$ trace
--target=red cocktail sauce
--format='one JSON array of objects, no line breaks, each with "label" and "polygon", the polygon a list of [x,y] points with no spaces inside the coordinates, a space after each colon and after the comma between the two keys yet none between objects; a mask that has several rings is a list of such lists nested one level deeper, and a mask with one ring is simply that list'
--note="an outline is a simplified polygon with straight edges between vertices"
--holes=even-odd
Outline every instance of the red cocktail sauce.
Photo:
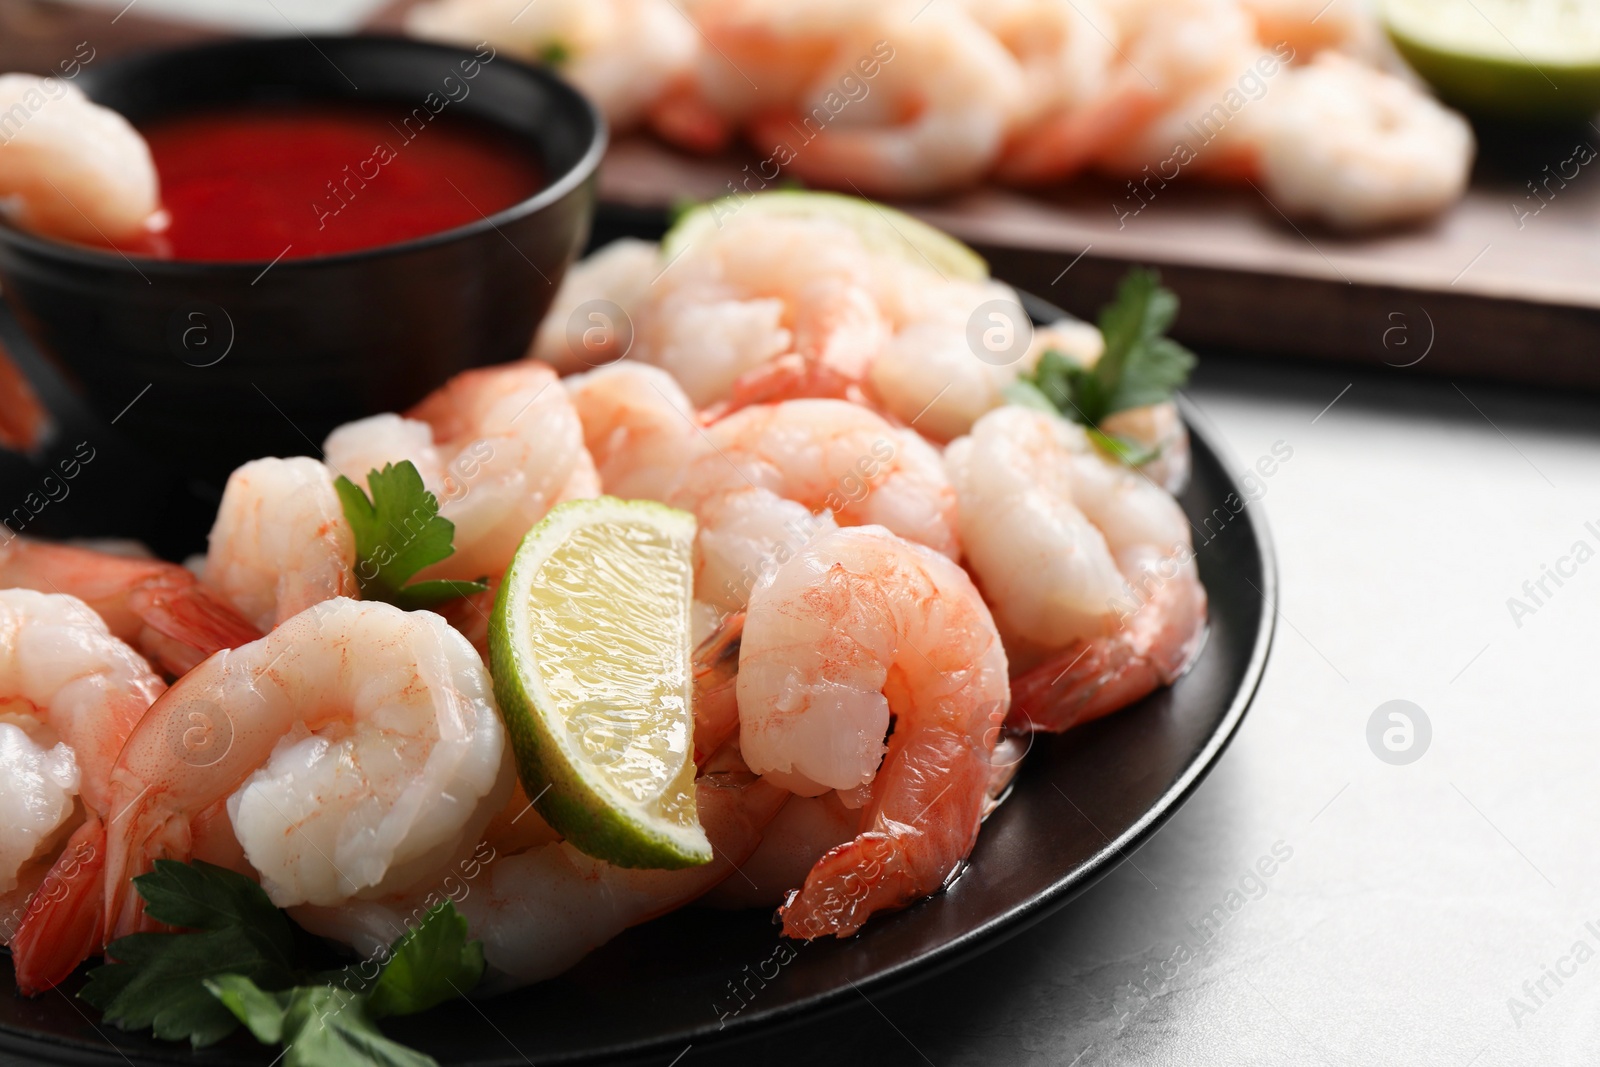
[{"label": "red cocktail sauce", "polygon": [[523,142],[496,127],[461,115],[373,103],[308,102],[235,105],[157,120],[140,128],[151,147],[170,224],[164,232],[118,246],[124,251],[167,259],[210,261],[266,261],[333,254],[386,245],[448,230],[492,215],[534,194],[544,183],[541,166]]}]

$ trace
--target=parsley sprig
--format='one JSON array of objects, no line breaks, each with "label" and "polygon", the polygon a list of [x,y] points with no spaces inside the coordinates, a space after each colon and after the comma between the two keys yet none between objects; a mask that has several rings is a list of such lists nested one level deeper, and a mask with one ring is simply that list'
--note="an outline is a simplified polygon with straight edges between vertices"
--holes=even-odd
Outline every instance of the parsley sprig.
[{"label": "parsley sprig", "polygon": [[241,1022],[263,1043],[285,1045],[284,1067],[437,1067],[433,1059],[384,1037],[374,1020],[418,1012],[471,990],[483,973],[482,943],[467,940],[467,922],[448,901],[428,911],[417,925],[394,942],[377,971],[364,975],[362,966],[308,975],[292,965],[294,934],[288,921],[257,884],[242,875],[208,864],[157,860],[154,871],[133,880],[151,918],[185,930],[179,933],[141,933],[118,939],[108,946],[108,957],[115,960],[92,971],[80,997],[102,1010],[105,1020],[127,1030],[152,1029],[158,1038],[188,1041],[199,1049],[231,1034]]},{"label": "parsley sprig", "polygon": [[1133,269],[1121,281],[1115,299],[1101,311],[1098,323],[1104,342],[1104,351],[1094,366],[1086,368],[1054,348],[1044,352],[1032,373],[1022,376],[1005,388],[1007,401],[1057,414],[1088,427],[1092,438],[1103,449],[1134,467],[1155,458],[1156,453],[1129,439],[1105,433],[1098,428],[1107,417],[1121,411],[1163,402],[1185,384],[1197,360],[1191,352],[1165,335],[1179,311],[1176,294],[1159,284],[1159,275],[1151,270]]},{"label": "parsley sprig", "polygon": [[435,580],[412,582],[412,578],[423,569],[453,555],[454,524],[439,515],[438,499],[426,488],[414,464],[406,461],[369,472],[367,479],[371,496],[342,474],[334,483],[356,542],[356,577],[363,599],[380,600],[408,610],[429,609],[447,601],[487,590],[487,581]]}]

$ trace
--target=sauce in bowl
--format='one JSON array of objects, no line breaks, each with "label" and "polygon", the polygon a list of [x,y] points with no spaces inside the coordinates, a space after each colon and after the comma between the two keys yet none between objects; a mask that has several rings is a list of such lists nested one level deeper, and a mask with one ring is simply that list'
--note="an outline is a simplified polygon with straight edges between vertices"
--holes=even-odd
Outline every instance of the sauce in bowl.
[{"label": "sauce in bowl", "polygon": [[164,231],[118,246],[127,253],[191,261],[260,261],[328,255],[387,245],[449,230],[491,216],[533,195],[544,183],[543,168],[524,143],[500,128],[465,116],[390,105],[320,101],[226,106],[156,120],[140,127],[154,158],[170,223]]}]

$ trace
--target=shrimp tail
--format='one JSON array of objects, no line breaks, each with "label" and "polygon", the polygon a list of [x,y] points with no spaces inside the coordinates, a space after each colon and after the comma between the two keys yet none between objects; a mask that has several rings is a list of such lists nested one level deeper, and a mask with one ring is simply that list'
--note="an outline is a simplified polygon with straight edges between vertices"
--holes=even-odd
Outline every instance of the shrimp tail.
[{"label": "shrimp tail", "polygon": [[96,817],[80,825],[33,896],[10,944],[18,990],[29,997],[54,987],[67,978],[81,962],[104,946],[103,900],[106,835],[104,824]]},{"label": "shrimp tail", "polygon": [[4,345],[0,342],[0,447],[13,451],[32,453],[48,440],[53,430],[53,421],[32,386]]},{"label": "shrimp tail", "polygon": [[172,572],[151,579],[129,592],[128,607],[153,632],[166,640],[142,642],[166,670],[175,675],[182,675],[217,651],[239,647],[261,637],[260,631],[223,598],[197,582]]},{"label": "shrimp tail", "polygon": [[739,650],[746,615],[743,611],[731,615],[697,647],[693,656],[694,739],[696,767],[701,768],[737,730],[739,720],[736,688]]},{"label": "shrimp tail", "polygon": [[[192,832],[188,820],[172,817],[151,798],[149,789],[145,789],[130,801],[116,800],[118,814],[111,831],[106,835],[103,897],[105,938],[109,941],[132,933],[161,929],[156,923],[145,916],[143,900],[134,884],[134,879],[153,870],[156,858],[190,856],[192,851]],[[126,785],[113,783],[117,793],[127,793]]]},{"label": "shrimp tail", "polygon": [[1124,708],[1160,688],[1172,685],[1196,659],[1205,636],[1206,596],[1198,580],[1170,582],[1114,636],[1075,642],[1012,680],[1012,708],[1008,724],[1031,731],[1062,732]]},{"label": "shrimp tail", "polygon": [[779,912],[784,936],[807,940],[828,935],[844,938],[855,934],[873,913],[904,907],[937,891],[958,869],[974,846],[985,807],[991,778],[989,758],[972,761],[971,736],[951,724],[894,732],[864,820],[863,833],[823,855]]}]

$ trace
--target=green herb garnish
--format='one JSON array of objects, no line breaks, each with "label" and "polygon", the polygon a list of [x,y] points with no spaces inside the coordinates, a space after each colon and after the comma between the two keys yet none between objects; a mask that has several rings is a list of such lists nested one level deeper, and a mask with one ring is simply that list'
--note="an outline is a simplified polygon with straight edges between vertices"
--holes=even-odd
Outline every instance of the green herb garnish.
[{"label": "green herb garnish", "polygon": [[341,474],[334,483],[356,540],[356,577],[363,599],[384,601],[407,610],[428,609],[447,601],[487,590],[487,581],[431,580],[407,584],[419,571],[452,555],[455,524],[439,516],[438,499],[427,490],[416,467],[408,460],[369,472],[367,479],[372,497]]},{"label": "green herb garnish", "polygon": [[103,1011],[105,1020],[125,1029],[152,1028],[158,1038],[189,1041],[197,1048],[216,1043],[243,1023],[261,1042],[286,1046],[282,1061],[287,1067],[437,1067],[433,1059],[384,1037],[374,1022],[381,1017],[416,1013],[468,992],[485,969],[481,943],[467,940],[467,923],[450,902],[440,903],[393,943],[374,974],[357,965],[318,975],[303,974],[291,964],[293,936],[289,922],[257,884],[242,875],[198,861],[188,864],[158,859],[154,871],[133,880],[150,917],[189,932],[135,934],[108,945],[108,956],[117,960],[93,970],[80,996]]},{"label": "green herb garnish", "polygon": [[1086,368],[1057,350],[1046,350],[1033,370],[1005,388],[1007,402],[1056,413],[1091,428],[1097,444],[1134,466],[1155,458],[1149,449],[1127,438],[1099,432],[1098,427],[1110,414],[1167,401],[1186,381],[1196,362],[1193,353],[1164,335],[1177,315],[1178,299],[1172,291],[1160,285],[1156,272],[1138,268],[1126,274],[1112,303],[1101,310],[1098,322],[1105,349],[1093,367]]},{"label": "green herb garnish", "polygon": [[572,51],[565,43],[557,39],[552,39],[541,46],[537,53],[537,60],[542,64],[552,66],[559,66],[569,61],[572,57]]},{"label": "green herb garnish", "polygon": [[290,963],[292,938],[289,922],[258,885],[244,876],[209,864],[156,860],[153,872],[133,879],[146,904],[146,914],[157,921],[193,931],[181,934],[140,933],[119,939],[108,946],[108,956],[116,960],[92,971],[80,997],[102,1010],[106,1020],[126,1030],[151,1028],[158,1038],[190,1041],[195,1048],[210,1045],[236,1029],[236,1019],[205,989],[204,980],[226,973],[241,975],[272,989],[293,985],[294,973]]}]

